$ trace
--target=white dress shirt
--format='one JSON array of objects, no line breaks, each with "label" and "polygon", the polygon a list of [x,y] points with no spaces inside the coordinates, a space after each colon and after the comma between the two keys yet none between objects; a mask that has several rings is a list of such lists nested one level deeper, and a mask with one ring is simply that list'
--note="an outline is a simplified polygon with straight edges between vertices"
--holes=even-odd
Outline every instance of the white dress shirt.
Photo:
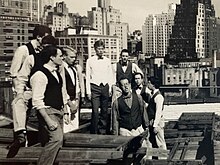
[{"label": "white dress shirt", "polygon": [[[153,127],[158,127],[159,125],[159,123],[163,115],[163,109],[164,97],[160,94],[158,94],[154,99],[154,100],[156,104],[156,112],[154,122]],[[159,89],[155,89],[153,92],[152,98],[156,92],[160,90]]]},{"label": "white dress shirt", "polygon": [[108,82],[110,88],[110,90],[114,80],[113,76],[113,72],[111,62],[109,58],[103,56],[103,59],[98,59],[98,56],[96,55],[88,59],[86,63],[86,88],[87,94],[91,94],[91,92],[90,83],[91,83],[95,84],[99,86],[102,82],[105,86]]},{"label": "white dress shirt", "polygon": [[[38,72],[34,73],[30,80],[30,83],[32,88],[33,94],[32,99],[33,107],[37,109],[47,108],[49,106],[46,106],[44,100],[44,96],[48,82],[48,79],[46,75],[41,71],[36,71]],[[59,80],[58,76],[56,72],[56,68],[54,68],[47,64],[45,64],[44,67],[49,70],[56,79]]]}]

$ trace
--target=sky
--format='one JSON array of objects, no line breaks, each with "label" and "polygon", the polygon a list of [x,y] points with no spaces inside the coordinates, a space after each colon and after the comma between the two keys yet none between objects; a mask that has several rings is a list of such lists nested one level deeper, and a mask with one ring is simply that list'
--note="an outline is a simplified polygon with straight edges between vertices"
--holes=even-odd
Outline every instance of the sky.
[{"label": "sky", "polygon": [[[122,22],[128,23],[129,25],[129,29],[131,32],[137,29],[141,30],[144,23],[146,17],[150,14],[160,14],[163,12],[167,12],[169,3],[180,3],[180,0],[129,0],[111,0],[111,4],[113,8],[118,9],[121,11],[122,15]],[[97,7],[97,0],[54,0],[55,2],[64,1],[69,9],[69,12],[75,13],[79,12],[78,13],[83,16],[87,16],[87,11],[91,11],[91,7]],[[212,0],[212,5],[213,3],[216,12],[216,16],[220,18],[220,0]]]}]

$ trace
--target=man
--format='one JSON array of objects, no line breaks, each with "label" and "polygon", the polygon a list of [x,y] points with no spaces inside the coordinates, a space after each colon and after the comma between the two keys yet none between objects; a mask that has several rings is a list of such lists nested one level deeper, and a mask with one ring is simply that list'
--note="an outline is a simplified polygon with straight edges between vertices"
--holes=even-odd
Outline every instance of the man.
[{"label": "man", "polygon": [[150,123],[149,129],[150,131],[150,142],[152,143],[152,147],[154,148],[158,148],[158,147],[166,150],[167,149],[164,136],[164,127],[163,108],[164,98],[161,94],[159,90],[159,81],[157,78],[151,77],[148,80],[148,88],[151,90],[152,94],[149,104],[147,108],[148,115]]},{"label": "man", "polygon": [[151,92],[145,84],[144,86],[144,81],[142,73],[137,72],[137,73],[134,74],[135,87],[133,89],[137,94],[141,95],[143,100],[144,100],[146,104],[147,106],[149,102],[151,97]]},{"label": "man", "polygon": [[[113,75],[111,63],[110,59],[104,56],[103,57],[105,47],[104,42],[100,40],[99,40],[95,42],[94,47],[96,54],[88,59],[86,63],[86,88],[88,99],[91,99],[92,105],[92,114],[91,127],[90,132],[94,134],[106,134],[108,130],[107,126],[108,116],[108,103],[109,97],[111,93],[111,87],[113,83]],[[98,110],[100,106],[100,116]]]},{"label": "man", "polygon": [[31,85],[33,94],[32,100],[33,106],[36,110],[38,114],[39,126],[39,132],[41,144],[44,147],[42,152],[37,163],[39,165],[52,165],[56,158],[57,153],[62,146],[63,140],[63,129],[62,131],[63,113],[65,119],[67,112],[63,111],[63,106],[62,85],[63,81],[61,76],[57,70],[57,67],[62,65],[63,55],[62,51],[58,48],[54,46],[48,46],[42,50],[42,57],[45,63],[41,69],[34,73],[30,80]]},{"label": "man", "polygon": [[73,130],[78,129],[79,125],[79,94],[80,92],[78,75],[76,69],[74,68],[74,64],[77,57],[76,53],[77,53],[74,49],[68,46],[64,47],[63,46],[64,55],[64,59],[63,63],[65,70],[66,85],[68,96],[69,94],[70,100],[68,100],[68,102],[71,101],[74,106],[75,104],[75,109],[72,111],[68,108],[70,114],[69,116],[71,121],[67,124],[64,123],[64,133],[69,132]]},{"label": "man", "polygon": [[128,61],[129,55],[129,53],[127,49],[123,49],[120,54],[120,61],[115,64],[113,64],[113,69],[115,81],[116,86],[113,86],[113,92],[112,101],[113,103],[115,99],[121,95],[121,91],[119,87],[118,89],[118,82],[122,77],[126,77],[131,83],[133,89],[134,87],[134,81],[133,79],[134,73],[138,73],[136,72],[143,74],[140,68],[134,63],[132,63]]},{"label": "man", "polygon": [[48,27],[43,25],[39,25],[34,28],[33,33],[33,39],[28,43],[17,48],[14,55],[11,66],[10,71],[13,82],[14,99],[12,103],[13,118],[14,130],[14,141],[9,147],[9,151],[7,155],[7,157],[14,157],[17,153],[20,147],[25,145],[26,141],[26,116],[28,100],[31,98],[31,92],[26,92],[24,96],[23,94],[25,85],[20,85],[22,86],[20,92],[18,86],[21,81],[18,80],[18,76],[21,69],[26,58],[30,55],[35,55],[40,52],[39,51],[42,41],[43,38],[48,35],[51,34],[51,29]]},{"label": "man", "polygon": [[121,78],[121,80],[119,80],[119,86],[122,91],[122,95],[113,102],[112,111],[112,132],[114,135],[131,136],[136,136],[143,132],[148,126],[148,119],[144,103],[140,95],[138,95],[134,92],[132,92],[131,88],[131,84],[128,79],[129,78]]}]

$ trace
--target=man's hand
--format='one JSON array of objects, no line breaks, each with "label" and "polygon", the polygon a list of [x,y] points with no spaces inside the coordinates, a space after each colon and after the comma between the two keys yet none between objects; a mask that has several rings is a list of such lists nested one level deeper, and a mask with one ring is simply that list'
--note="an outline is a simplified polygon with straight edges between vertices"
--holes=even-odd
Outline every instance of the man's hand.
[{"label": "man's hand", "polygon": [[82,104],[85,105],[86,103],[85,97],[82,97],[81,100]]},{"label": "man's hand", "polygon": [[70,107],[71,114],[75,114],[77,112],[79,104],[79,101],[78,100],[70,101],[69,99],[68,104],[69,108]]},{"label": "man's hand", "polygon": [[17,94],[13,100],[13,102],[11,103],[16,104],[20,99],[24,100],[24,98],[23,94]]},{"label": "man's hand", "polygon": [[67,126],[70,122],[70,118],[69,113],[64,113],[63,119],[65,124],[67,124]]},{"label": "man's hand", "polygon": [[49,119],[45,122],[47,122],[48,129],[51,131],[53,131],[57,129],[58,125],[59,124],[51,119]]},{"label": "man's hand", "polygon": [[154,127],[154,133],[157,134],[158,133],[160,128],[158,127]]},{"label": "man's hand", "polygon": [[91,94],[87,94],[88,101],[89,100],[91,100]]}]

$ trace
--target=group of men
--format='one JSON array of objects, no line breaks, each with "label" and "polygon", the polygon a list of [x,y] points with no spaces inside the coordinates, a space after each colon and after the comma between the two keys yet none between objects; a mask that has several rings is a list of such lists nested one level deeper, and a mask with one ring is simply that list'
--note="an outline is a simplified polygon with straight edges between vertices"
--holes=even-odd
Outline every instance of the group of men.
[{"label": "group of men", "polygon": [[[73,48],[68,46],[58,47],[56,44],[56,40],[51,34],[51,29],[43,25],[38,25],[33,31],[33,39],[28,43],[19,47],[16,51],[13,58],[11,68],[11,75],[13,82],[14,99],[12,103],[14,131],[14,141],[9,147],[8,158],[15,156],[21,146],[27,145],[26,134],[26,114],[28,109],[34,109],[37,114],[39,126],[39,140],[44,148],[38,161],[40,165],[48,165],[53,163],[59,150],[62,146],[63,140],[63,133],[68,126],[70,130],[74,127],[77,128],[79,124],[79,112],[80,100],[84,100],[86,92],[88,98],[92,104],[92,116],[90,129],[90,133],[95,134],[110,134],[126,136],[135,136],[146,130],[150,132],[149,140],[153,147],[160,147],[166,150],[166,144],[164,138],[163,103],[164,99],[158,89],[160,84],[157,79],[152,77],[148,79],[146,87],[143,80],[144,76],[140,68],[135,64],[128,61],[129,54],[128,50],[123,49],[120,54],[120,61],[115,64],[111,64],[111,60],[104,55],[105,46],[104,41],[98,40],[94,43],[94,47],[96,54],[88,59],[86,63],[86,87],[84,84],[84,79],[82,75],[82,69],[77,62],[77,53]],[[110,103],[110,96],[112,102]]]}]

